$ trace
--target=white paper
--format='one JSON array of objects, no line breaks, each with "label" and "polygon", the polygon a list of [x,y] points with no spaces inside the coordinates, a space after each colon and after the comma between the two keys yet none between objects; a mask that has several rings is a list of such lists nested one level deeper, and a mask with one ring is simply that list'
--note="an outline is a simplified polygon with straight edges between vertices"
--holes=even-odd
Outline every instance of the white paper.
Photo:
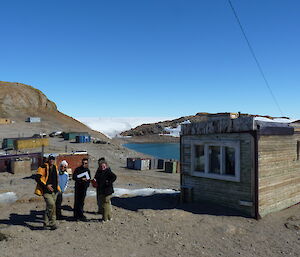
[{"label": "white paper", "polygon": [[79,178],[86,177],[89,181],[90,179],[90,177],[88,172],[87,171],[85,172],[78,175],[77,174],[77,178]]}]

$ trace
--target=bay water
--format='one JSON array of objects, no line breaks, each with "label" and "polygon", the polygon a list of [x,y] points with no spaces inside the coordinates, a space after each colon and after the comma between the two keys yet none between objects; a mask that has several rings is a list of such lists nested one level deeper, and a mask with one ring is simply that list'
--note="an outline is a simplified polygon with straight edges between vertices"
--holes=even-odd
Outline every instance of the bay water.
[{"label": "bay water", "polygon": [[180,158],[180,144],[178,143],[128,143],[123,145],[125,147],[138,152],[153,156],[154,157],[161,159],[170,159],[179,160]]}]

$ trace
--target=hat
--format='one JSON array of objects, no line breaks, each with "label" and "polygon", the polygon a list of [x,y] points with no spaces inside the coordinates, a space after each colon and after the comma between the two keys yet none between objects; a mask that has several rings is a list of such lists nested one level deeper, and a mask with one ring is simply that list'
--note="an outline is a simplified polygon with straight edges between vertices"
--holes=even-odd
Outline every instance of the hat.
[{"label": "hat", "polygon": [[68,166],[68,164],[66,160],[63,160],[60,164],[60,166]]},{"label": "hat", "polygon": [[105,157],[102,157],[98,159],[98,162],[102,162],[105,161]]}]

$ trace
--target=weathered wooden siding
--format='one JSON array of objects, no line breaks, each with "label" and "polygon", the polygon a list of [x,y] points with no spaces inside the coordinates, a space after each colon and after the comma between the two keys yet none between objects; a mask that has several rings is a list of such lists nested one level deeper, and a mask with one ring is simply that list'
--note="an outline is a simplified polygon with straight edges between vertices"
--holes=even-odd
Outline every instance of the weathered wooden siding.
[{"label": "weathered wooden siding", "polygon": [[297,141],[300,141],[300,133],[288,136],[260,136],[258,141],[259,187],[259,213],[261,217],[271,212],[281,210],[299,202],[300,202],[300,162],[297,158]]},{"label": "weathered wooden siding", "polygon": [[[255,167],[254,152],[254,138],[248,133],[230,133],[226,134],[205,135],[197,136],[183,135],[181,141],[181,151],[182,185],[192,187],[193,189],[193,197],[194,201],[209,201],[214,202],[217,204],[227,206],[238,210],[253,217],[255,216],[255,202],[254,171]],[[191,142],[197,140],[240,140],[240,182],[225,181],[223,180],[199,177],[191,174],[192,161],[191,158],[192,155],[191,150]],[[245,201],[253,203],[252,207],[240,205],[240,201]]]}]

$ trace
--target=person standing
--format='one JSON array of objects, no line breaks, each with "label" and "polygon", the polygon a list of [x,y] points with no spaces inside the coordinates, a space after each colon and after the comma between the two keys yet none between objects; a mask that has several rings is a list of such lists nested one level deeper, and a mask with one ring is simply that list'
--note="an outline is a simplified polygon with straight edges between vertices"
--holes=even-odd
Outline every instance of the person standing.
[{"label": "person standing", "polygon": [[111,201],[112,195],[114,191],[113,187],[113,183],[116,179],[117,177],[111,170],[108,165],[106,161],[101,161],[98,169],[95,175],[95,177],[97,184],[97,189],[101,203],[101,208],[103,211],[102,221],[112,220],[111,209]]},{"label": "person standing", "polygon": [[57,229],[56,222],[56,201],[57,195],[60,189],[58,182],[58,173],[57,168],[55,164],[55,159],[53,156],[49,156],[48,161],[41,165],[38,169],[36,176],[37,185],[34,193],[40,196],[43,196],[46,204],[46,208],[44,218],[44,229],[48,229],[53,230]]},{"label": "person standing", "polygon": [[74,219],[76,220],[87,221],[87,220],[83,213],[84,206],[84,202],[86,195],[87,188],[89,187],[90,179],[90,175],[91,177],[90,171],[88,167],[88,160],[89,159],[86,158],[82,159],[82,164],[81,166],[76,168],[74,172],[72,177],[75,182],[75,189],[74,210]]},{"label": "person standing", "polygon": [[[99,192],[99,190],[96,190],[96,195],[98,210],[98,214],[102,214],[103,216],[103,211],[102,207],[101,200]],[[105,158],[106,157],[102,157],[98,159],[98,168],[95,174],[97,174],[97,172],[100,172],[101,167],[101,163],[106,161]],[[96,179],[94,176],[94,180],[96,181]]]},{"label": "person standing", "polygon": [[57,220],[60,220],[64,218],[62,215],[61,209],[61,205],[63,200],[63,194],[67,188],[68,185],[69,175],[67,171],[68,164],[66,160],[64,160],[60,163],[59,170],[59,185],[61,189],[61,192],[58,192],[56,203],[56,216]]}]

